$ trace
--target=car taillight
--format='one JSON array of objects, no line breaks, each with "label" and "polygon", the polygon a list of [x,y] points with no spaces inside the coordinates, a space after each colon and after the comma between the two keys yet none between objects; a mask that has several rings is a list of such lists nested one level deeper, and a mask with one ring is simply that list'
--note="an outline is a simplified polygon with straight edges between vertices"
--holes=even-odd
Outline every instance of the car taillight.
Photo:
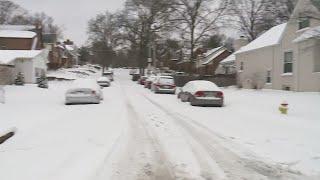
[{"label": "car taillight", "polygon": [[202,91],[197,91],[195,94],[196,97],[204,97],[205,95],[206,94]]},{"label": "car taillight", "polygon": [[160,87],[162,85],[158,84],[155,84],[155,86]]},{"label": "car taillight", "polygon": [[223,98],[224,95],[223,92],[217,92],[216,97]]}]

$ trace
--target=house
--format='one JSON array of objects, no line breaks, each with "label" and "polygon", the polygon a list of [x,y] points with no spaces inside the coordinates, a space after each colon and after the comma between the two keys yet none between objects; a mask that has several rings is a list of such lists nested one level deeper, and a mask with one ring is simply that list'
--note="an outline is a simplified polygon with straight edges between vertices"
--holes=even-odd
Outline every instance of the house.
[{"label": "house", "polygon": [[0,25],[0,49],[5,50],[39,50],[43,48],[42,37],[42,30],[40,26],[24,25]]},{"label": "house", "polygon": [[19,72],[23,73],[24,77],[26,83],[36,83],[36,79],[47,72],[47,62],[48,50],[0,50],[0,85],[5,85],[13,83],[16,76]]},{"label": "house", "polygon": [[71,67],[74,65],[78,64],[78,58],[79,56],[77,47],[76,47],[72,41],[68,40],[62,43],[58,42],[54,44],[53,43],[51,49],[50,47],[49,58],[49,65],[48,63],[49,69],[57,69],[62,67],[67,68]]},{"label": "house", "polygon": [[236,72],[236,67],[235,63],[236,57],[234,52],[233,54],[232,54],[220,62],[220,63],[217,69],[216,70],[215,74],[220,75],[227,75],[236,74],[237,70]]},{"label": "house", "polygon": [[221,46],[208,51],[198,56],[198,59],[196,63],[196,67],[198,74],[203,75],[215,75],[215,72],[218,67],[220,62],[230,55],[231,53],[228,49],[222,46]]},{"label": "house", "polygon": [[236,59],[236,64],[239,86],[246,88],[265,88],[281,90],[304,91],[320,91],[320,34],[318,30],[320,29],[320,20],[316,17],[320,17],[319,7],[316,7],[316,1],[304,0],[299,0],[293,13],[289,21],[272,28],[250,43],[246,46],[243,47],[235,53]]}]

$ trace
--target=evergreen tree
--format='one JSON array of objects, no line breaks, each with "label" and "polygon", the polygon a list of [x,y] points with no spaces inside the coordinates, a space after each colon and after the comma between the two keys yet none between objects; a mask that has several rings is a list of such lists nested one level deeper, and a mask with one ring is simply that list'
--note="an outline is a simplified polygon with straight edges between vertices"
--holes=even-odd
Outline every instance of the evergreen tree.
[{"label": "evergreen tree", "polygon": [[16,77],[15,81],[15,85],[22,86],[25,84],[24,75],[20,72],[19,72]]},{"label": "evergreen tree", "polygon": [[48,80],[45,74],[44,74],[39,78],[38,83],[38,87],[41,88],[48,88]]}]

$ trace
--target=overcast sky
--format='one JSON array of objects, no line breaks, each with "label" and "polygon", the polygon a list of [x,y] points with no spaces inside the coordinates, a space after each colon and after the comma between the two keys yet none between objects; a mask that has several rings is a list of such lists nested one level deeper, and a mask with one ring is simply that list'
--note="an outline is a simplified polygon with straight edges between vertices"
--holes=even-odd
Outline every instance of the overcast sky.
[{"label": "overcast sky", "polygon": [[79,45],[83,44],[87,38],[86,30],[87,32],[87,21],[94,16],[99,13],[108,10],[112,12],[122,8],[125,0],[11,0],[24,8],[32,12],[44,12],[55,19],[55,22],[59,25],[63,27],[64,37],[75,41]]}]

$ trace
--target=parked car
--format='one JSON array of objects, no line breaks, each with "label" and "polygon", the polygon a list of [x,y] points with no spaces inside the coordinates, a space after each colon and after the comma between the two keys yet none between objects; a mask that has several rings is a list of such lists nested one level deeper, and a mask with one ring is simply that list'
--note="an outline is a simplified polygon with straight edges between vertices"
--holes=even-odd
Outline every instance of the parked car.
[{"label": "parked car", "polygon": [[143,85],[144,85],[146,80],[147,80],[148,77],[146,76],[141,76],[139,80],[138,79],[138,84]]},{"label": "parked car", "polygon": [[111,71],[107,71],[103,72],[102,76],[104,77],[108,77],[110,81],[114,81],[113,74],[113,72]]},{"label": "parked car", "polygon": [[100,77],[97,81],[98,84],[102,87],[109,87],[111,84],[111,82],[109,78],[107,77]]},{"label": "parked car", "polygon": [[138,81],[140,78],[140,74],[138,73],[136,73],[132,75],[132,81]]},{"label": "parked car", "polygon": [[196,106],[217,106],[222,107],[224,104],[224,95],[221,89],[215,84],[209,81],[197,80],[195,81],[191,81],[181,88],[181,90],[178,94],[178,98],[183,102],[190,102],[191,105]]},{"label": "parked car", "polygon": [[151,86],[153,82],[156,78],[156,76],[151,76],[147,78],[144,85],[145,88],[151,89]]},{"label": "parked car", "polygon": [[151,90],[156,93],[164,93],[175,94],[176,90],[176,84],[175,86],[174,78],[171,76],[158,76],[151,85]]},{"label": "parked car", "polygon": [[101,88],[96,81],[97,80],[91,79],[80,79],[74,81],[72,87],[68,89],[65,95],[65,103],[66,105],[75,104],[99,104],[103,98],[103,93],[101,90]]},{"label": "parked car", "polygon": [[133,75],[139,73],[139,70],[137,69],[131,69],[129,73],[131,75]]}]

